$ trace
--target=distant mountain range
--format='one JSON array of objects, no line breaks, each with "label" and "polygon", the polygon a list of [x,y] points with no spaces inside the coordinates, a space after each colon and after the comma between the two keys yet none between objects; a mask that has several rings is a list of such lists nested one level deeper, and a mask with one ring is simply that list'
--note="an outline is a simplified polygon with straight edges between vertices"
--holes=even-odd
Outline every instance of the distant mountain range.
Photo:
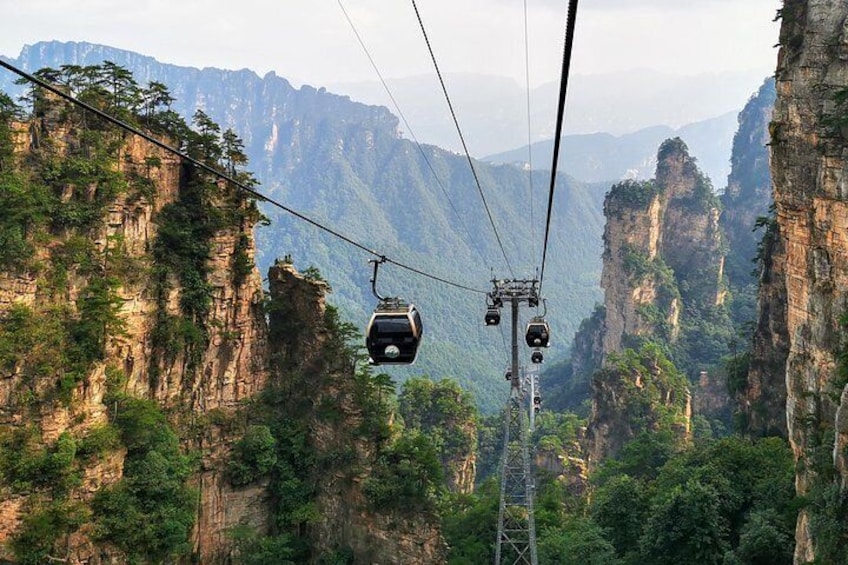
[{"label": "distant mountain range", "polygon": [[[618,137],[656,126],[664,126],[674,129],[733,113],[737,114],[765,78],[757,73],[739,71],[683,76],[642,69],[609,74],[573,75],[569,81],[563,133],[571,135],[605,132]],[[495,154],[553,138],[559,84],[552,82],[530,89],[531,128],[528,135],[527,90],[512,79],[474,74],[445,74],[445,81],[471,153],[475,156]],[[462,150],[436,76],[427,75],[386,80],[419,141],[456,151]],[[363,102],[388,106],[395,111],[381,84],[375,81],[365,82],[328,84],[326,88]],[[550,154],[539,157],[550,162]],[[726,143],[729,149],[733,133]]]},{"label": "distant mountain range", "polygon": [[[626,178],[648,179],[653,176],[656,165],[656,149],[663,140],[673,137],[679,137],[685,141],[692,156],[698,160],[699,168],[711,178],[715,189],[720,190],[726,186],[730,167],[730,159],[733,137],[738,127],[738,112],[729,112],[721,116],[690,124],[676,129],[666,126],[655,126],[624,135],[617,136],[607,133],[596,133],[564,136],[559,155],[558,169],[578,179],[591,182],[620,180]],[[553,149],[553,140],[547,140],[532,144],[533,169],[550,169]],[[494,163],[509,163],[525,166],[528,160],[528,151],[526,145],[521,148],[485,157],[484,160]]]}]

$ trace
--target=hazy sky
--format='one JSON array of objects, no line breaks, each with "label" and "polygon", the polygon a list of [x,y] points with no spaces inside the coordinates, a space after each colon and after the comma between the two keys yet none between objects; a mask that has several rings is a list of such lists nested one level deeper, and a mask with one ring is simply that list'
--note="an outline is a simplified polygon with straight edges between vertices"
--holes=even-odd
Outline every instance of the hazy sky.
[{"label": "hazy sky", "polygon": [[[200,67],[249,68],[261,74],[272,70],[296,83],[322,84],[377,79],[335,0],[0,0],[0,54],[15,57],[24,45],[46,40],[87,41],[144,53],[166,63]],[[572,71],[583,74],[645,68],[681,74],[695,74],[729,70],[755,70],[761,77],[772,73],[775,65],[778,24],[772,21],[781,0],[582,0],[579,4]],[[416,0],[443,73],[468,72],[509,76],[524,84],[524,0]],[[433,72],[431,63],[410,0],[341,0],[386,78]],[[534,85],[558,80],[568,0],[526,0],[529,14],[531,81]]]}]

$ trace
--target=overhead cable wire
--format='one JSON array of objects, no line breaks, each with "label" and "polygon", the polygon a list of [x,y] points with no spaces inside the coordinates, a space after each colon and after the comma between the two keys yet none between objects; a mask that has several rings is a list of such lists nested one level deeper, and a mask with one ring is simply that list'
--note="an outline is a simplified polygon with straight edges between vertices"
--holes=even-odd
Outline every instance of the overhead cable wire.
[{"label": "overhead cable wire", "polygon": [[531,111],[530,88],[529,43],[527,0],[524,0],[523,6],[524,10],[524,25],[525,71],[526,93],[528,148],[528,184],[530,211],[531,241],[532,260],[531,263],[534,266],[538,265],[537,261],[536,238],[536,227],[534,207],[532,141]]},{"label": "overhead cable wire", "polygon": [[539,290],[540,294],[544,278],[547,251],[549,238],[558,160],[568,80],[572,50],[578,0],[569,1],[561,76],[556,127],[555,132],[547,213],[544,241],[542,256]]},{"label": "overhead cable wire", "polygon": [[34,83],[64,99],[93,113],[113,124],[146,140],[156,146],[175,155],[199,168],[228,182],[256,198],[280,209],[313,226],[339,239],[386,262],[403,269],[450,286],[481,294],[487,294],[487,292],[457,283],[429,273],[388,257],[350,238],[339,232],[320,223],[273,199],[262,194],[245,184],[201,161],[190,156],[184,152],[165,143],[129,124],[99,109],[64,92],[55,86],[0,59],[1,66],[29,81]]},{"label": "overhead cable wire", "polygon": [[441,190],[447,199],[450,206],[460,223],[467,236],[469,241],[485,264],[487,263],[486,259],[475,240],[468,229],[462,216],[458,211],[440,178],[409,123],[406,118],[365,43],[344,6],[341,0],[336,0],[347,21],[367,57],[392,103],[398,115],[401,119],[434,177]]},{"label": "overhead cable wire", "polygon": [[464,138],[444,81],[422,19],[415,0],[411,0],[421,30],[448,106],[476,185],[505,262],[507,267],[510,272],[512,277],[516,278],[508,258],[503,244],[484,194],[482,187]]}]

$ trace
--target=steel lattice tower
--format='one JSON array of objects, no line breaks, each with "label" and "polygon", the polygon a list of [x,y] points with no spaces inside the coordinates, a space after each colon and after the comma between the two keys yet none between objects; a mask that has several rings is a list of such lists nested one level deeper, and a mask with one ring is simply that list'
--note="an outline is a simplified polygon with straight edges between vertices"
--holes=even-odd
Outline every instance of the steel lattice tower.
[{"label": "steel lattice tower", "polygon": [[494,302],[510,302],[512,314],[512,356],[510,396],[504,413],[505,421],[500,497],[495,565],[537,565],[534,507],[534,483],[528,441],[528,433],[524,406],[523,379],[519,371],[518,346],[518,308],[520,302],[525,301],[532,305],[538,305],[537,281],[493,281],[496,289],[490,294]]}]

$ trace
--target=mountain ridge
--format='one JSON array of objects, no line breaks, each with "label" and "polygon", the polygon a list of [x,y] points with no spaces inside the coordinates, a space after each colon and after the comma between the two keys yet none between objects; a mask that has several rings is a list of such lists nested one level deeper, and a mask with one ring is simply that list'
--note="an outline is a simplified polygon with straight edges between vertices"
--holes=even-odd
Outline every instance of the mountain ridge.
[{"label": "mountain ridge", "polygon": [[[764,79],[759,72],[746,71],[691,75],[675,75],[642,69],[613,73],[570,76],[563,133],[571,135],[606,131],[619,136],[658,124],[677,129],[688,124],[739,111]],[[528,132],[527,89],[509,78],[465,73],[445,73],[444,78],[471,154],[478,156],[500,153],[525,144],[553,138],[559,82],[544,83],[530,90],[530,127]],[[436,77],[428,75],[419,75],[411,77],[390,78],[386,81],[404,113],[412,124],[419,140],[456,151],[462,150]],[[328,83],[327,88],[362,101],[387,105],[390,101],[380,82]]]},{"label": "mountain ridge", "polygon": [[[589,182],[609,181],[614,182],[625,178],[646,179],[650,178],[656,165],[656,149],[663,140],[675,137],[683,139],[691,149],[692,155],[699,159],[700,167],[712,181],[715,188],[722,188],[726,183],[730,170],[730,159],[733,136],[738,126],[738,112],[733,111],[714,118],[688,124],[678,128],[660,125],[653,126],[618,136],[605,132],[565,135],[562,139],[558,168],[581,180]],[[526,145],[509,151],[486,156],[482,160],[494,163],[510,163],[526,166],[528,150]],[[531,145],[533,155],[552,155],[553,140],[542,140]],[[550,160],[538,160],[534,159],[534,168],[550,169]],[[609,171],[618,171],[617,176],[609,176]]]}]

